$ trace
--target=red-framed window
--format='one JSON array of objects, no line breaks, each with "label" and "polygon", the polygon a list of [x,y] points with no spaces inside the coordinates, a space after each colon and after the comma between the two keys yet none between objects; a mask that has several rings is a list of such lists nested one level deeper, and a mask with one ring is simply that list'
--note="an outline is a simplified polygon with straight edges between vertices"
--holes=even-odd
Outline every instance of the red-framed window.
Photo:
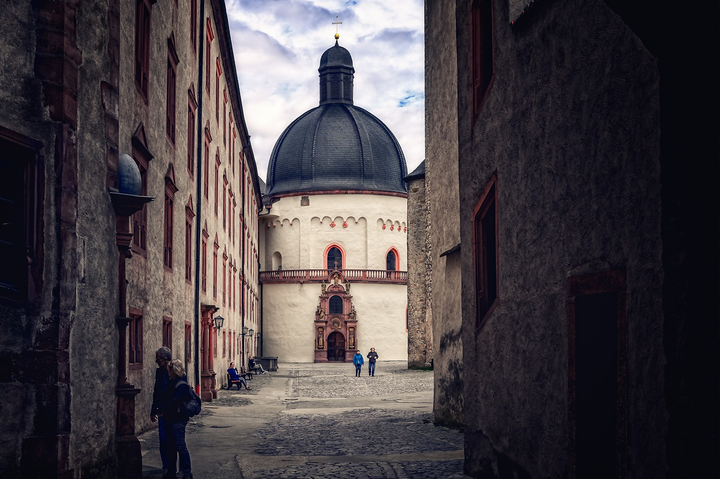
[{"label": "red-framed window", "polygon": [[135,84],[147,104],[148,98],[149,68],[150,46],[151,14],[151,9],[150,0],[137,0],[136,7],[135,42]]},{"label": "red-framed window", "polygon": [[216,219],[218,215],[219,195],[219,168],[221,164],[220,160],[219,149],[220,148],[216,149],[216,153],[215,160],[216,158],[215,167],[215,177],[214,200],[214,210]]},{"label": "red-framed window", "polygon": [[[148,192],[147,179],[148,164],[154,156],[148,151],[146,136],[144,130],[144,126],[140,124],[133,135],[132,140],[132,155],[138,166],[141,178],[141,195],[147,196]],[[142,256],[146,258],[147,252],[148,205],[146,203],[140,210],[133,215],[133,241],[132,250]]]},{"label": "red-framed window", "polygon": [[188,173],[191,179],[194,178],[195,166],[195,139],[196,119],[197,101],[194,92],[194,85],[191,84],[190,88],[188,90],[188,111],[187,134],[187,167]]},{"label": "red-framed window", "polygon": [[475,208],[473,215],[473,247],[475,278],[476,318],[476,327],[480,328],[486,318],[494,308],[498,300],[498,249],[497,222],[498,218],[497,211],[497,192],[496,175],[493,174]]},{"label": "red-framed window", "polygon": [[209,235],[207,230],[207,226],[206,224],[202,232],[201,255],[201,284],[202,292],[205,293],[207,292],[207,242]]},{"label": "red-framed window", "polygon": [[177,65],[179,61],[175,46],[174,32],[171,34],[167,41],[168,46],[167,65],[166,103],[166,133],[168,138],[173,145],[175,144],[176,128],[176,101]]},{"label": "red-framed window", "polygon": [[223,92],[223,99],[224,97],[223,106],[223,111],[222,115],[223,119],[223,146],[227,145],[227,104],[228,100],[227,91],[224,87]]},{"label": "red-framed window", "polygon": [[163,316],[162,321],[162,345],[171,349],[172,349],[172,318],[168,316]]},{"label": "red-framed window", "polygon": [[209,126],[209,122],[207,122],[205,129],[205,142],[204,151],[203,180],[203,186],[204,196],[206,200],[209,200],[209,168],[210,146],[212,139]]},{"label": "red-framed window", "polygon": [[197,0],[190,0],[190,37],[192,49],[193,53],[197,51],[197,37],[198,33],[197,29],[198,7]]},{"label": "red-framed window", "polygon": [[222,218],[223,230],[226,231],[227,229],[227,193],[228,181],[226,175],[227,174],[223,174],[223,181],[222,214]]},{"label": "red-framed window", "polygon": [[493,7],[492,0],[473,0],[471,8],[472,67],[473,105],[473,114],[476,119],[485,101],[494,77],[493,21]]},{"label": "red-framed window", "polygon": [[[205,57],[209,59],[210,58],[211,46],[214,36],[210,18],[208,17],[206,21],[206,48]],[[210,93],[211,65],[211,61],[206,61],[205,83],[206,91],[209,96]]]},{"label": "red-framed window", "polygon": [[164,266],[169,269],[173,268],[174,219],[174,195],[178,190],[175,185],[173,168],[171,163],[168,174],[165,179],[165,192],[164,215],[164,233],[163,250]]},{"label": "red-framed window", "polygon": [[220,90],[220,77],[222,74],[222,70],[221,63],[219,57],[216,57],[216,86],[215,93],[216,93],[215,97],[216,101],[215,106],[215,110],[216,124],[219,124],[219,120]]},{"label": "red-framed window", "polygon": [[400,259],[399,254],[396,248],[390,248],[386,254],[386,270],[391,271],[395,271],[399,270]]},{"label": "red-framed window", "polygon": [[3,263],[0,269],[0,299],[12,304],[33,302],[42,289],[43,223],[44,174],[43,159],[37,153],[42,147],[41,143],[0,126],[0,185],[0,257]]},{"label": "red-framed window", "polygon": [[219,245],[218,241],[217,236],[215,238],[213,256],[213,298],[217,299],[217,288],[218,266],[218,255]]},{"label": "red-framed window", "polygon": [[192,195],[190,195],[185,209],[186,213],[185,234],[185,278],[188,283],[192,282],[192,264],[193,260],[192,253],[192,246],[193,230],[192,226],[195,215],[192,205]]},{"label": "red-framed window", "polygon": [[223,254],[223,261],[222,284],[222,305],[224,306],[226,305],[227,287],[227,262],[228,256],[225,248]]},{"label": "red-framed window", "polygon": [[346,257],[343,249],[340,245],[336,244],[332,244],[327,246],[324,253],[324,268],[327,269],[345,269],[345,265]]},{"label": "red-framed window", "polygon": [[213,355],[216,359],[218,355],[218,330],[213,328],[214,334],[213,333],[214,339],[213,344],[212,349],[213,347]]},{"label": "red-framed window", "polygon": [[128,325],[129,351],[128,349],[128,363],[131,365],[137,365],[141,366],[143,362],[143,310],[130,307],[129,310],[129,315],[130,321]]},{"label": "red-framed window", "polygon": [[222,357],[224,358],[226,357],[227,347],[227,336],[226,331],[223,331],[223,338]]}]

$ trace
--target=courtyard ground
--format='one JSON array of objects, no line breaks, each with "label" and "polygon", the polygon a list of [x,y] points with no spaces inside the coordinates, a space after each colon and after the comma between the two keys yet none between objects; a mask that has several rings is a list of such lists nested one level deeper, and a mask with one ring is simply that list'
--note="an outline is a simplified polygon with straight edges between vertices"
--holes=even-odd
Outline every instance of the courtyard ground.
[{"label": "courtyard ground", "polygon": [[[367,377],[367,365],[363,367],[363,376],[355,378],[353,364],[280,363],[278,371],[255,377],[248,383],[253,391],[219,390],[217,400],[203,404],[203,412],[188,423],[187,442],[192,461],[193,474],[196,479],[255,478],[463,478],[463,435],[458,431],[433,426],[432,421],[432,371],[407,371],[405,362],[379,362],[375,377]],[[143,456],[143,478],[158,479],[162,476],[157,431],[154,429],[140,436]]]}]

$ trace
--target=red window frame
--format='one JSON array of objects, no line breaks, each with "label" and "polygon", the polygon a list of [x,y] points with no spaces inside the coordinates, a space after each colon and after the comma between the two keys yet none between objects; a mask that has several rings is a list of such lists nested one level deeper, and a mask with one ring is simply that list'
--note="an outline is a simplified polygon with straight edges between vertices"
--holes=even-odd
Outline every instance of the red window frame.
[{"label": "red window frame", "polygon": [[216,219],[218,215],[219,199],[219,168],[221,164],[219,152],[219,148],[217,148],[216,153],[215,174],[215,178],[214,201],[214,210]]},{"label": "red window frame", "polygon": [[194,87],[192,84],[188,90],[188,108],[187,143],[187,167],[188,173],[191,179],[194,179],[195,161],[195,139],[196,119],[197,101],[194,92]]},{"label": "red window frame", "polygon": [[43,244],[44,166],[43,157],[38,154],[42,146],[40,142],[0,126],[0,151],[4,152],[0,160],[0,168],[4,175],[0,182],[0,201],[4,204],[2,219],[0,223],[0,256],[3,262],[3,268],[0,274],[0,300],[13,305],[31,303],[35,301],[42,290],[43,278]]},{"label": "red window frame", "polygon": [[218,265],[218,254],[219,246],[217,236],[216,236],[214,244],[213,259],[213,298],[216,299],[217,297],[217,287]]},{"label": "red window frame", "polygon": [[185,230],[186,234],[185,249],[185,278],[188,283],[192,283],[192,264],[193,260],[192,253],[192,244],[193,230],[192,226],[195,215],[192,206],[192,195],[190,195],[186,207],[186,219]]},{"label": "red window frame", "polygon": [[476,327],[479,331],[496,306],[499,300],[499,258],[498,235],[497,185],[496,174],[493,175],[486,186],[473,212],[472,228],[473,232],[473,248],[475,283],[476,315]]},{"label": "red window frame", "polygon": [[175,47],[174,33],[167,39],[168,46],[167,70],[166,99],[166,133],[169,140],[174,146],[176,135],[176,104],[177,72],[177,66],[179,59]]},{"label": "red window frame", "polygon": [[[211,44],[213,40],[214,36],[212,28],[210,17],[207,17],[206,24],[206,52],[205,57],[210,59]],[[206,60],[206,76],[205,80],[206,84],[206,91],[209,96],[210,93],[210,84],[211,62]]]},{"label": "red window frame", "polygon": [[128,340],[129,344],[128,357],[128,362],[131,367],[135,365],[142,367],[143,359],[143,310],[130,307],[129,310],[129,315],[130,321],[128,325]]},{"label": "red window frame", "polygon": [[471,16],[472,62],[471,68],[473,95],[473,118],[477,118],[486,100],[494,79],[493,19],[493,5],[492,0],[474,0],[471,5]]},{"label": "red window frame", "polygon": [[193,52],[197,52],[197,29],[198,7],[197,0],[190,0],[190,39]]},{"label": "red window frame", "polygon": [[[132,150],[132,155],[139,169],[141,178],[141,195],[146,197],[148,192],[147,181],[147,174],[149,162],[152,158],[144,144],[144,129],[141,124],[136,131],[132,141],[133,145]],[[142,208],[133,215],[133,241],[132,250],[142,256],[146,258],[147,252],[148,205],[144,204]]]},{"label": "red window frame", "polygon": [[205,137],[204,160],[204,169],[203,167],[204,177],[203,181],[204,183],[204,196],[206,200],[209,200],[209,164],[210,146],[212,139],[208,122],[205,129]]},{"label": "red window frame", "polygon": [[207,227],[206,225],[202,232],[201,255],[201,288],[203,293],[207,293],[207,239],[210,237],[207,231]]},{"label": "red window frame", "polygon": [[174,193],[178,191],[174,181],[174,173],[171,166],[169,173],[166,179],[164,210],[164,228],[163,251],[163,260],[164,266],[171,271],[173,267],[174,219]]},{"label": "red window frame", "polygon": [[172,318],[168,316],[163,316],[162,321],[162,345],[171,349],[172,349]]},{"label": "red window frame", "polygon": [[135,85],[147,105],[148,99],[149,68],[150,46],[151,14],[151,9],[150,0],[138,0],[136,5],[135,44]]}]

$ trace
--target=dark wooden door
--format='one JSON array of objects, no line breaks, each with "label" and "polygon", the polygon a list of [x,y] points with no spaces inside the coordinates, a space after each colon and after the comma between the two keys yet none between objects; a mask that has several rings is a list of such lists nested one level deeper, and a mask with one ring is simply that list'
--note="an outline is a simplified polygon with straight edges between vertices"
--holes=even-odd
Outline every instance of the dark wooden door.
[{"label": "dark wooden door", "polygon": [[328,336],[327,341],[328,348],[327,351],[327,357],[328,361],[344,361],[345,353],[345,339],[341,332],[333,332]]}]

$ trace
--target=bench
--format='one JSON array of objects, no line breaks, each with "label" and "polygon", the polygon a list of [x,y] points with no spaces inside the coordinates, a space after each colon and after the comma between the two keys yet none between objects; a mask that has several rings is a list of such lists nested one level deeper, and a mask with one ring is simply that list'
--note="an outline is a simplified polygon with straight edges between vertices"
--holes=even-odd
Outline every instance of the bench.
[{"label": "bench", "polygon": [[[233,385],[237,385],[237,389],[240,390],[240,389],[243,384],[243,382],[241,378],[247,378],[247,374],[239,374],[239,378],[234,380],[231,377],[229,373],[226,373],[227,382],[228,386],[228,390],[230,390],[231,389]],[[247,386],[247,384],[245,381],[245,386]]]}]

